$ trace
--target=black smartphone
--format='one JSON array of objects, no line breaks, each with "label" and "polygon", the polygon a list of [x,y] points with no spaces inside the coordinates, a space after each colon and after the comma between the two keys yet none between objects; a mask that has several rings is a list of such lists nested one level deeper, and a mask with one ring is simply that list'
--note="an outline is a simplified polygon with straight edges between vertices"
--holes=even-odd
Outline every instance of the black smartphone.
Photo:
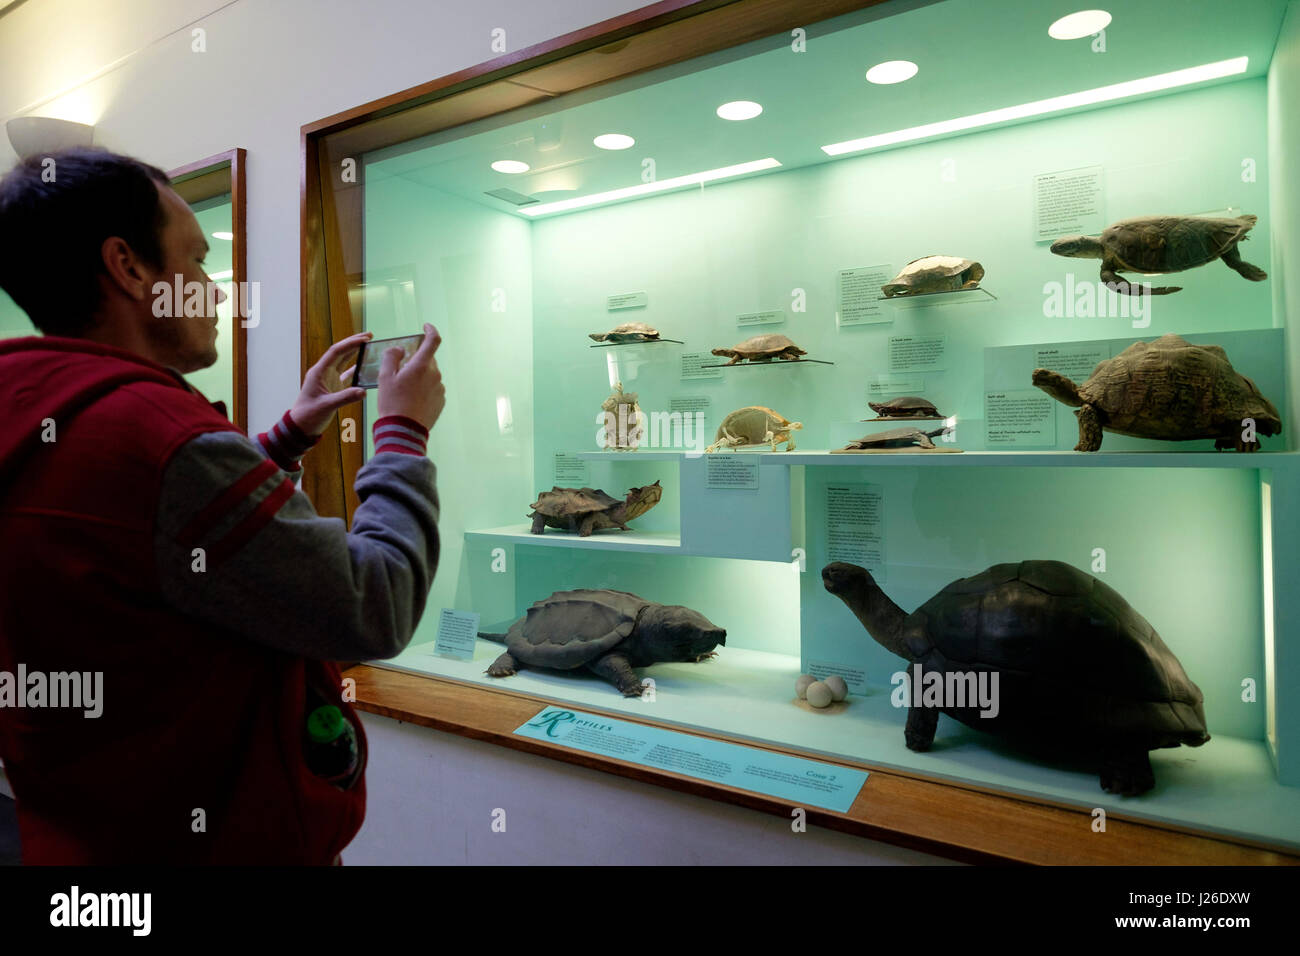
[{"label": "black smartphone", "polygon": [[401,367],[409,360],[424,340],[424,333],[371,341],[361,343],[351,387],[374,388],[378,386],[379,373],[384,353],[390,348],[397,346],[404,348],[405,356],[399,365]]}]

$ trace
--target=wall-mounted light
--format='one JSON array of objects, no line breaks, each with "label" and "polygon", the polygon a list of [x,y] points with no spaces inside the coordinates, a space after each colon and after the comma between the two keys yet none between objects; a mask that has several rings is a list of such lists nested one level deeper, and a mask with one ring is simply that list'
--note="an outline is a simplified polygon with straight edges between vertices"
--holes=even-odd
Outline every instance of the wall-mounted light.
[{"label": "wall-mounted light", "polygon": [[6,131],[11,145],[20,158],[49,153],[66,148],[92,145],[94,126],[48,117],[13,117],[6,122]]},{"label": "wall-mounted light", "polygon": [[530,167],[526,162],[514,160],[499,160],[494,162],[490,165],[495,171],[508,174],[517,174],[529,171]]}]

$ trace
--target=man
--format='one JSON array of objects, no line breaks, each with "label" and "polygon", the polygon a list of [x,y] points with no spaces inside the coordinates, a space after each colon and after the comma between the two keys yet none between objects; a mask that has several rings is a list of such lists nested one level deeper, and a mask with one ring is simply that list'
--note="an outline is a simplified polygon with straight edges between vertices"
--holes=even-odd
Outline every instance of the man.
[{"label": "man", "polygon": [[[334,863],[364,819],[365,736],[333,662],[391,657],[406,647],[423,611],[438,558],[436,471],[424,450],[446,398],[434,356],[440,340],[430,324],[418,352],[400,369],[401,350],[387,350],[380,375],[374,454],[356,477],[357,508],[350,533],[340,519],[319,517],[297,485],[300,458],[329,424],[337,408],[362,397],[362,389],[342,387],[347,361],[368,332],[341,340],[308,372],[299,398],[274,428],[252,441],[181,377],[215,362],[216,315],[156,315],[154,284],[209,283],[202,261],[208,245],[191,211],[158,168],[100,150],[78,149],[29,158],[0,180],[0,283],[45,335],[0,342],[0,752],[15,793],[24,863],[192,862],[196,863]],[[67,707],[69,692],[79,689],[84,699]],[[50,693],[61,680],[65,700]]]}]

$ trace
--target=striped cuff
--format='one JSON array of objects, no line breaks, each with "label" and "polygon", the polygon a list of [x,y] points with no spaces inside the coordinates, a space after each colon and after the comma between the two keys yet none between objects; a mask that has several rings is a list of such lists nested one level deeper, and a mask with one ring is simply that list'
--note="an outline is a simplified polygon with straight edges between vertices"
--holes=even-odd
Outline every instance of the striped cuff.
[{"label": "striped cuff", "polygon": [[258,441],[267,456],[283,470],[292,474],[301,471],[300,458],[320,440],[320,436],[309,436],[294,423],[288,410],[270,431],[259,434]]},{"label": "striped cuff", "polygon": [[390,415],[378,419],[373,426],[375,453],[392,452],[422,456],[426,455],[429,430],[415,420],[399,415]]}]

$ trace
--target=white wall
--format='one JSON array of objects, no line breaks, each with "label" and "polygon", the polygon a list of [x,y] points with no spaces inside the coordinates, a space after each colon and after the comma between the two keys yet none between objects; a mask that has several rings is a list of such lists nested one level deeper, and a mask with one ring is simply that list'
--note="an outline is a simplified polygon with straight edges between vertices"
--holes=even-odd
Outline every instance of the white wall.
[{"label": "white wall", "polygon": [[[491,30],[503,28],[508,50],[514,51],[641,7],[639,0],[549,0],[542,4],[505,0],[477,0],[469,4],[447,0],[117,0],[89,3],[79,0],[32,0],[0,14],[0,116],[49,115],[96,124],[96,143],[169,169],[238,146],[248,150],[249,279],[261,283],[262,324],[249,331],[249,424],[251,432],[266,429],[291,404],[299,386],[299,129],[300,125],[493,58]],[[0,172],[17,161],[6,138],[0,137]],[[192,29],[205,30],[206,52],[192,52]]]}]

